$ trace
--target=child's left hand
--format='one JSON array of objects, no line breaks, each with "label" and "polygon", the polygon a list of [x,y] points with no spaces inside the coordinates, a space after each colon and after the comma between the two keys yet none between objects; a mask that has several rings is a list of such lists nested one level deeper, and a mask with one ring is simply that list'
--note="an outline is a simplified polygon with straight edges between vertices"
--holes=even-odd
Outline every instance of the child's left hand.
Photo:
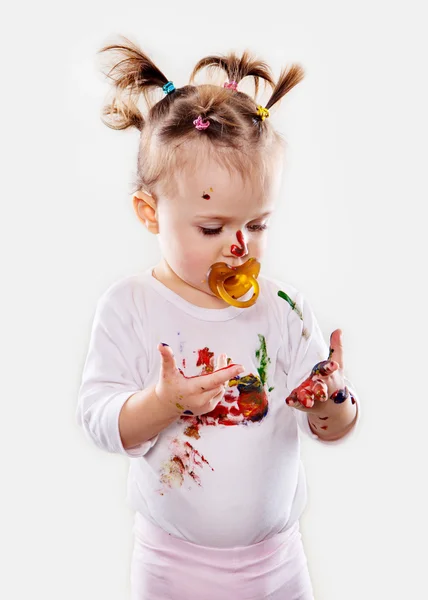
[{"label": "child's left hand", "polygon": [[[343,372],[344,370],[342,336],[342,331],[338,329],[331,334],[330,341],[330,350],[328,359],[320,362],[315,365],[307,379],[302,382],[299,386],[292,391],[285,401],[291,407],[307,412],[321,412],[325,410],[323,404],[330,398],[337,403],[343,402],[349,395],[349,391],[345,384]],[[332,355],[334,355],[335,360],[331,360]]]}]

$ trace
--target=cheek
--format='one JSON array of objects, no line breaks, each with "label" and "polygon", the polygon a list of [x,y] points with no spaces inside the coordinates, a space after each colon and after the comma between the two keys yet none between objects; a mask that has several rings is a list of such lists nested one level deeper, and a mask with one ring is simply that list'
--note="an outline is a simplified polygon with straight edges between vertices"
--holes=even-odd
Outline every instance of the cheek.
[{"label": "cheek", "polygon": [[175,259],[182,269],[194,269],[196,272],[201,269],[204,271],[212,253],[210,246],[199,232],[191,231],[187,230],[176,237]]},{"label": "cheek", "polygon": [[256,237],[255,235],[250,241],[248,245],[250,254],[255,255],[259,258],[265,252],[267,244],[267,234],[262,234]]},{"label": "cheek", "polygon": [[202,256],[206,255],[207,245],[208,244],[204,244],[204,241],[201,235],[197,232],[190,230],[186,230],[180,237],[180,241],[181,251],[182,255],[187,257],[193,261],[198,261]]},{"label": "cheek", "polygon": [[162,247],[165,251],[170,253],[172,252],[181,255],[190,253],[193,251],[195,244],[195,237],[189,229],[178,220],[166,216],[160,223],[160,235],[162,243]]}]

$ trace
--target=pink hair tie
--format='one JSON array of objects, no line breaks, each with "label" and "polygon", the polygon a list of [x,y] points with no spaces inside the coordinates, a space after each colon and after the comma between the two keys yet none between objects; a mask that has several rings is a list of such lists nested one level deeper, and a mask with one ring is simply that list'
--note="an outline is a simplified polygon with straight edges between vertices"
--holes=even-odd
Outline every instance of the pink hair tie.
[{"label": "pink hair tie", "polygon": [[202,117],[198,115],[197,119],[194,120],[193,123],[196,129],[200,130],[204,130],[209,127],[210,123],[210,121],[209,120],[203,121]]},{"label": "pink hair tie", "polygon": [[237,85],[238,85],[236,81],[234,80],[226,82],[225,82],[223,86],[225,88],[236,90],[237,90]]}]

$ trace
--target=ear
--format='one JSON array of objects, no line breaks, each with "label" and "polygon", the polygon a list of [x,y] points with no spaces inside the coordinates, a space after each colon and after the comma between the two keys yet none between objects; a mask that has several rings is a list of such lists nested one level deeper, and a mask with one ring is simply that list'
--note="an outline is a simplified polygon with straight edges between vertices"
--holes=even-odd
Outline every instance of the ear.
[{"label": "ear", "polygon": [[151,233],[155,234],[159,233],[159,226],[156,213],[156,202],[153,196],[147,192],[140,190],[133,194],[133,200],[134,210],[138,218],[146,227]]}]

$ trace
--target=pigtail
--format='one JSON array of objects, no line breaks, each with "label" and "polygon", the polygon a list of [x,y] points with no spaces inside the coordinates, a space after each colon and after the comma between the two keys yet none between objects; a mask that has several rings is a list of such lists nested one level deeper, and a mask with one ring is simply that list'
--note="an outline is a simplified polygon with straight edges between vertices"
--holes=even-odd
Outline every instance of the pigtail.
[{"label": "pigtail", "polygon": [[226,55],[213,56],[209,56],[202,59],[197,63],[193,70],[189,81],[192,82],[197,72],[206,67],[210,69],[216,68],[220,68],[225,71],[229,81],[235,81],[237,84],[248,76],[254,77],[255,93],[256,97],[259,89],[259,81],[264,79],[265,85],[268,84],[274,89],[274,81],[269,67],[265,62],[255,59],[246,49],[240,58],[233,52]]},{"label": "pigtail", "polygon": [[138,101],[142,95],[150,109],[152,102],[151,94],[155,88],[163,87],[168,81],[166,77],[146,54],[142,52],[138,46],[123,36],[123,43],[108,45],[99,50],[98,54],[109,53],[109,59],[107,63],[108,71],[104,73],[113,83],[113,99],[102,108],[102,121],[110,128],[120,130],[133,126],[141,131],[146,121],[138,107]]},{"label": "pigtail", "polygon": [[294,64],[287,68],[283,69],[273,91],[272,95],[268,101],[265,108],[268,109],[280,100],[296,85],[304,78],[305,71],[299,64]]},{"label": "pigtail", "polygon": [[[228,170],[238,172],[244,179],[249,173],[263,185],[275,163],[271,160],[278,148],[283,147],[283,140],[267,120],[269,108],[277,102],[303,78],[304,70],[295,64],[280,73],[279,81],[275,83],[270,67],[246,50],[238,57],[233,51],[225,55],[210,55],[198,61],[191,74],[189,84],[176,89],[174,85],[143,51],[135,44],[122,35],[118,43],[106,45],[97,53],[107,57],[105,75],[112,83],[113,98],[102,108],[102,121],[111,129],[126,129],[134,126],[141,132],[138,153],[134,191],[144,189],[155,195],[161,191],[167,195],[174,194],[175,175],[194,165],[203,154],[202,150],[215,153],[215,159]],[[205,67],[224,71],[228,80],[222,85],[215,83],[193,84],[196,74]],[[266,107],[260,106],[256,100],[261,82],[273,90]],[[255,93],[254,97],[238,89],[238,84],[247,77],[254,78]],[[148,110],[142,113],[138,105],[143,96]],[[156,93],[160,87],[165,95],[160,99]]]}]

